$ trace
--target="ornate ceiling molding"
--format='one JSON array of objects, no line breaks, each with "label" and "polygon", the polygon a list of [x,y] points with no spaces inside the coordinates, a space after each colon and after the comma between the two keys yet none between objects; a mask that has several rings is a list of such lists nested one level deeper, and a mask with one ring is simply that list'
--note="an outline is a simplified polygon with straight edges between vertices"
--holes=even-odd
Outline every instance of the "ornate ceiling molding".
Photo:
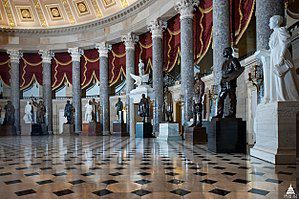
[{"label": "ornate ceiling molding", "polygon": [[[106,17],[82,24],[79,25],[65,26],[54,28],[49,27],[45,28],[41,27],[32,29],[18,28],[20,29],[8,28],[0,28],[0,32],[2,32],[10,34],[43,34],[47,35],[64,34],[80,32],[96,28],[103,28],[114,24],[124,20],[125,19],[133,15],[138,13],[142,10],[146,8],[157,0],[138,0],[138,1],[127,7],[112,15]],[[97,4],[97,2],[93,0],[91,2],[92,4],[95,8],[98,7],[98,9],[95,9],[96,14],[98,18],[101,17],[102,14],[98,6],[98,5],[95,7],[95,3]],[[121,0],[122,3],[126,2],[127,4],[127,0]],[[62,2],[66,0],[61,0]],[[8,1],[6,0],[1,0],[4,1]]]}]

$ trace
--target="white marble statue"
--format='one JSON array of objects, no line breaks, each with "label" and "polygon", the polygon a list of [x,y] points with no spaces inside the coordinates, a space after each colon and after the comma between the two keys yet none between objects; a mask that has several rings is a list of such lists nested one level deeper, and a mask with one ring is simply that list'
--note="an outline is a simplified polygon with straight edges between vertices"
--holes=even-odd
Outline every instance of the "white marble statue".
[{"label": "white marble statue", "polygon": [[299,80],[292,60],[291,55],[288,49],[289,41],[290,36],[285,27],[281,27],[284,18],[278,15],[274,15],[270,20],[269,25],[273,32],[270,37],[269,43],[270,49],[270,71],[273,75],[270,75],[270,85],[272,85],[272,89],[270,89],[270,100],[275,101],[295,101],[299,100]]},{"label": "white marble statue", "polygon": [[265,103],[279,101],[299,101],[299,79],[296,73],[296,69],[294,65],[292,60],[291,55],[288,49],[290,36],[286,28],[281,26],[283,22],[283,16],[275,15],[269,19],[269,26],[273,31],[270,37],[269,43],[270,51],[258,51],[256,55],[263,63],[264,92],[264,96],[262,102]]},{"label": "white marble statue", "polygon": [[88,123],[92,122],[93,121],[92,118],[93,107],[91,103],[91,101],[89,101],[85,106],[85,122]]},{"label": "white marble statue", "polygon": [[140,58],[139,60],[138,68],[139,70],[139,76],[133,75],[135,74],[130,74],[130,75],[135,81],[135,83],[133,84],[137,85],[137,87],[141,86],[142,85],[147,84],[149,80],[149,74],[145,74],[144,76],[144,64]]},{"label": "white marble statue", "polygon": [[23,118],[23,119],[25,122],[25,124],[29,124],[33,123],[32,115],[32,111],[33,109],[31,103],[28,101],[25,107],[25,114]]}]

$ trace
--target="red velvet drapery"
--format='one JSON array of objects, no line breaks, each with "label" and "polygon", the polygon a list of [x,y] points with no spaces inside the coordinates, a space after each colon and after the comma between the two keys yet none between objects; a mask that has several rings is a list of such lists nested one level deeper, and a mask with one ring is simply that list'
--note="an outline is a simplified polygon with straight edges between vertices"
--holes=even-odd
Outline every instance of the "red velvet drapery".
[{"label": "red velvet drapery", "polygon": [[[199,63],[206,53],[212,42],[212,11],[213,9],[212,0],[201,1],[195,11],[193,27],[194,29],[194,64]],[[179,15],[177,15],[167,21],[168,26],[163,35],[163,65],[164,71],[170,72],[180,60],[180,22]],[[255,0],[230,0],[230,7],[231,17],[230,21],[231,37],[232,44],[237,44],[246,30],[252,16],[254,8]],[[42,67],[40,55],[36,53],[25,54],[20,62],[20,76],[21,90],[30,86],[34,80],[42,85]],[[69,53],[56,53],[52,63],[52,89],[55,90],[63,84],[72,84],[72,63]],[[99,56],[96,49],[84,50],[84,56],[81,57],[81,85],[83,89],[89,86],[91,82],[95,82],[99,80]],[[112,49],[109,53],[109,85],[111,86],[117,83],[122,73],[125,77],[126,71],[126,55],[124,43],[117,43],[112,45]],[[138,61],[140,57],[145,64],[147,74],[152,66],[152,41],[150,31],[138,36],[140,41],[136,44],[135,59],[135,72],[138,73]],[[5,53],[0,52],[0,79],[7,85],[9,85],[10,74],[9,73],[9,56]]]}]

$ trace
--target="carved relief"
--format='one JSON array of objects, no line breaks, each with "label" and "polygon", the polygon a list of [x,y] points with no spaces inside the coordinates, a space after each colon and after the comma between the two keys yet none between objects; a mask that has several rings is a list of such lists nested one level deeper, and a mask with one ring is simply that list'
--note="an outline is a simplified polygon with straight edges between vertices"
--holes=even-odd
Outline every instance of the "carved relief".
[{"label": "carved relief", "polygon": [[16,6],[16,8],[18,12],[19,17],[21,22],[30,21],[34,21],[34,17],[33,19],[31,8],[29,7],[21,6],[23,7],[19,6]]},{"label": "carved relief", "polygon": [[76,5],[76,8],[79,15],[79,16],[88,14],[90,13],[86,3],[85,1],[78,1],[73,3],[77,4]]},{"label": "carved relief", "polygon": [[60,11],[60,9],[58,5],[46,5],[46,6],[48,9],[49,14],[51,19],[54,20],[58,20],[63,19],[63,17]]}]

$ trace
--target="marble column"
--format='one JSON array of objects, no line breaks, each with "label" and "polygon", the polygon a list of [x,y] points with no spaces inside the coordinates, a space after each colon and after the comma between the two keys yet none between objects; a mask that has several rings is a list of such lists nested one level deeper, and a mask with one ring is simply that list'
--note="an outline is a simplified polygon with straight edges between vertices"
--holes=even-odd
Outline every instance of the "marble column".
[{"label": "marble column", "polygon": [[155,99],[154,116],[154,133],[159,132],[159,123],[162,122],[163,118],[163,113],[162,109],[163,105],[163,48],[162,50],[163,45],[162,40],[163,34],[163,30],[165,30],[167,26],[167,23],[161,20],[154,20],[156,21],[151,21],[148,27],[152,34],[152,41],[153,63],[153,86]]},{"label": "marble column", "polygon": [[107,45],[104,41],[103,43],[96,44],[96,48],[98,49],[100,62],[100,99],[101,115],[102,115],[101,119],[101,123],[103,127],[102,134],[105,135],[109,135],[110,133],[110,118],[109,97],[109,80],[108,76],[109,74],[108,70],[109,68],[108,57],[108,53],[110,49],[111,51],[111,45]]},{"label": "marble column", "polygon": [[74,120],[75,126],[75,132],[76,134],[80,134],[82,131],[82,106],[81,102],[82,94],[80,76],[81,78],[80,65],[80,58],[83,53],[83,50],[80,49],[76,47],[77,48],[72,48],[68,49],[68,51],[71,55],[72,59],[72,87],[73,101],[73,105],[75,109],[75,114],[74,112],[75,118],[75,122]]},{"label": "marble column", "polygon": [[181,0],[176,3],[175,9],[180,13],[181,37],[181,94],[184,98],[183,117],[184,125],[186,125],[186,122],[190,120],[193,116],[192,111],[193,102],[192,101],[193,96],[194,74],[194,57],[193,34],[193,17],[194,7],[200,2],[197,0]]},{"label": "marble column", "polygon": [[15,115],[14,113],[15,119],[15,123],[14,123],[18,136],[21,132],[19,131],[21,130],[20,125],[20,80],[19,82],[20,76],[20,68],[19,70],[20,58],[21,58],[23,54],[19,50],[15,49],[11,49],[7,50],[8,55],[9,53],[10,59],[11,68],[10,73],[11,75],[10,80],[11,94],[10,99],[15,109]]},{"label": "marble column", "polygon": [[51,65],[51,61],[54,55],[54,53],[48,50],[40,50],[39,53],[40,54],[42,58],[43,76],[43,99],[46,110],[46,125],[48,129],[48,133],[51,134],[53,134],[53,114],[52,95],[52,87],[51,82],[52,74]]},{"label": "marble column", "polygon": [[138,42],[139,38],[138,36],[133,33],[128,33],[127,35],[123,35],[122,37],[122,41],[125,43],[126,53],[126,118],[127,132],[131,134],[133,132],[130,132],[130,107],[129,109],[130,103],[130,91],[134,89],[134,81],[131,77],[130,74],[135,74],[135,43]]},{"label": "marble column", "polygon": [[213,0],[213,66],[214,84],[216,85],[215,89],[217,89],[216,92],[218,92],[220,88],[220,83],[222,75],[222,65],[225,60],[224,56],[223,58],[223,53],[224,49],[231,46],[230,41],[230,18],[229,5],[229,1],[217,0]]},{"label": "marble column", "polygon": [[269,49],[269,39],[272,32],[269,27],[269,19],[274,15],[279,15],[284,16],[285,9],[284,6],[284,1],[286,0],[256,0],[256,37],[257,39],[256,44],[257,50],[265,50]]}]

